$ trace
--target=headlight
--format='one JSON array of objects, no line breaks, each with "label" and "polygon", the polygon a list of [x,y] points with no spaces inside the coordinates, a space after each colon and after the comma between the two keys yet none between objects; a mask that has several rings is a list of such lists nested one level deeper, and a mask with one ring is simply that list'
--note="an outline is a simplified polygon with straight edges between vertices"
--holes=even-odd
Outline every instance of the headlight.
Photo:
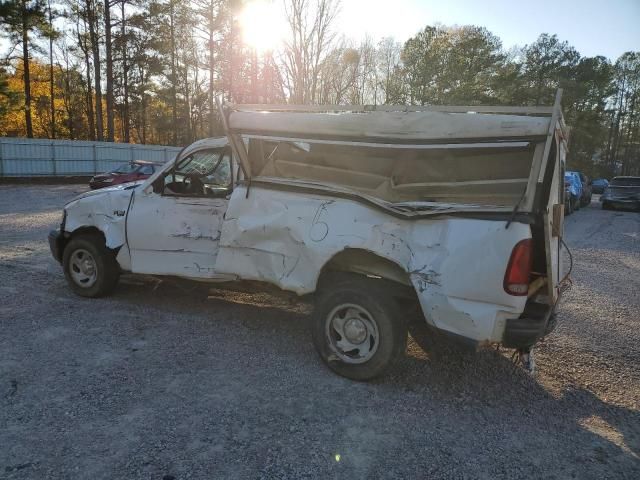
[{"label": "headlight", "polygon": [[111,183],[115,180],[112,178],[109,178],[102,180],[104,183]]}]

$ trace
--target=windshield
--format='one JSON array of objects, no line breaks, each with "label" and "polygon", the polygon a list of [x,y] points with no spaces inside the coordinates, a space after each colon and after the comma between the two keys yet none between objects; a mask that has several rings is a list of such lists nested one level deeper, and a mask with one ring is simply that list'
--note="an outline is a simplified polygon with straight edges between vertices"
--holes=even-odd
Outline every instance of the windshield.
[{"label": "windshield", "polygon": [[640,186],[640,177],[625,177],[623,178],[615,178],[611,181],[609,185],[612,186]]},{"label": "windshield", "polygon": [[132,173],[137,170],[138,167],[139,166],[133,163],[128,163],[130,164],[124,164],[113,170],[111,173],[120,174],[125,174]]}]

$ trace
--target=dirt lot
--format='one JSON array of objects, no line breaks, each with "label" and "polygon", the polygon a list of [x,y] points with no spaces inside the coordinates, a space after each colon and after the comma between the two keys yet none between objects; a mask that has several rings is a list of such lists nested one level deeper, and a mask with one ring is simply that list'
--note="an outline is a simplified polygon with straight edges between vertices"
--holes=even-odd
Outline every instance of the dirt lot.
[{"label": "dirt lot", "polygon": [[535,351],[539,374],[533,379],[511,365],[508,351],[484,350],[469,360],[450,357],[431,360],[411,343],[401,372],[372,383],[355,383],[336,376],[323,366],[313,350],[307,327],[309,306],[268,296],[219,292],[209,295],[202,286],[127,280],[109,299],[89,300],[74,296],[66,285],[59,265],[49,256],[46,232],[59,222],[61,205],[83,189],[79,186],[0,186],[0,478],[182,479],[193,478],[640,478],[640,213],[601,211],[597,202],[567,218],[567,240],[575,255],[574,285],[559,310],[559,329]]}]

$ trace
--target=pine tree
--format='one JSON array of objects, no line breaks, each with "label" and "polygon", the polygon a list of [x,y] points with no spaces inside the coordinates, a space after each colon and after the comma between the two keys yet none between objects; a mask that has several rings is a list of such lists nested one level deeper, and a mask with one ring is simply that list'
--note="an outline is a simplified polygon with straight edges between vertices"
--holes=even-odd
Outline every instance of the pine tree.
[{"label": "pine tree", "polygon": [[16,44],[22,44],[22,60],[24,67],[24,106],[27,137],[33,139],[32,106],[31,94],[30,61],[30,56],[29,52],[32,47],[30,33],[43,30],[47,26],[46,13],[46,5],[44,0],[5,0],[0,2],[0,26]]}]

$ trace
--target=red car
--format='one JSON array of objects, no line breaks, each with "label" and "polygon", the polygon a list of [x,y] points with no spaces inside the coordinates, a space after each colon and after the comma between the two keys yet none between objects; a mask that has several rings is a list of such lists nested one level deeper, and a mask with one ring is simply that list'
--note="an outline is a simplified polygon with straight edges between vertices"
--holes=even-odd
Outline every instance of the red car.
[{"label": "red car", "polygon": [[120,166],[113,171],[97,175],[90,180],[89,185],[91,189],[97,189],[106,187],[145,179],[151,176],[161,165],[147,161],[137,160]]}]

